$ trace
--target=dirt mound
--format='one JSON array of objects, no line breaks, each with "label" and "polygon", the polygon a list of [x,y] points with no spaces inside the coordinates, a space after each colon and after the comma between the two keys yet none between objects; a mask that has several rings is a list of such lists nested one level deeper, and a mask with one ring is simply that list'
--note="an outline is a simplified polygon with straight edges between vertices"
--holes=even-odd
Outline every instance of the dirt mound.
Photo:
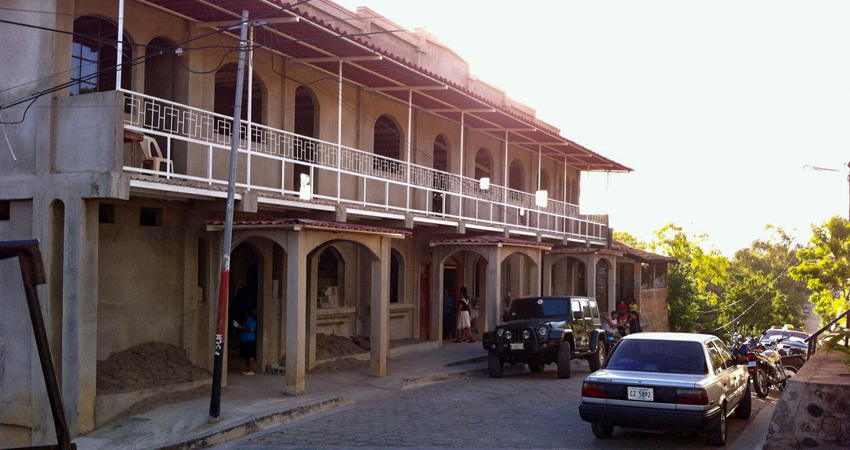
[{"label": "dirt mound", "polygon": [[107,394],[139,390],[202,380],[212,377],[208,371],[191,363],[182,351],[173,345],[163,343],[151,342],[109,356],[106,360],[97,362],[97,394]]},{"label": "dirt mound", "polygon": [[319,361],[326,359],[336,358],[356,354],[363,353],[369,350],[367,339],[366,343],[366,347],[359,345],[355,338],[348,338],[332,334],[330,335],[320,333],[316,335],[316,359]]}]

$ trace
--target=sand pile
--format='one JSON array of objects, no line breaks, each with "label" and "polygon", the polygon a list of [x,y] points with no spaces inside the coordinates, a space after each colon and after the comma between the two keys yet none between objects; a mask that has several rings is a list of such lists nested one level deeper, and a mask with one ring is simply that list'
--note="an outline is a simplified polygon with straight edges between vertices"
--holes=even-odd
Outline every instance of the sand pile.
[{"label": "sand pile", "polygon": [[139,390],[202,380],[211,377],[210,373],[205,369],[191,363],[182,351],[173,345],[163,343],[151,342],[109,356],[106,360],[97,362],[97,394],[107,394]]},{"label": "sand pile", "polygon": [[316,358],[318,361],[352,355],[367,352],[369,351],[368,340],[365,341],[365,348],[362,344],[364,338],[360,337],[356,342],[355,337],[348,338],[332,334],[330,335],[319,333],[316,336]]}]

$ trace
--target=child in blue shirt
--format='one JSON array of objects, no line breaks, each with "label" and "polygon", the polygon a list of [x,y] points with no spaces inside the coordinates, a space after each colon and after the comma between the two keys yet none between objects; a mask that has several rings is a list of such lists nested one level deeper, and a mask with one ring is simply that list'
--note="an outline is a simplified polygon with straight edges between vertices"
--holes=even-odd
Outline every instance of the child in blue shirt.
[{"label": "child in blue shirt", "polygon": [[247,318],[242,325],[235,324],[238,331],[239,329],[240,345],[240,356],[246,358],[247,364],[247,370],[241,373],[246,376],[250,376],[254,375],[254,364],[256,356],[256,333],[257,323],[254,317],[254,311],[250,310],[246,312]]}]

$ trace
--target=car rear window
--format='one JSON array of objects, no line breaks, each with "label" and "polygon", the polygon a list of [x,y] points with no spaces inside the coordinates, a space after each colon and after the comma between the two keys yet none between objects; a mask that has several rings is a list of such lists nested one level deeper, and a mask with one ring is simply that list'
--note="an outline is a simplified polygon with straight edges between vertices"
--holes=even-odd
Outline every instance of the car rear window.
[{"label": "car rear window", "polygon": [[607,363],[605,369],[678,374],[704,375],[707,371],[702,343],[697,342],[639,339],[627,340],[620,341]]},{"label": "car rear window", "polygon": [[524,299],[517,299],[512,302],[510,313],[510,319],[513,320],[537,318],[558,317],[569,316],[570,311],[569,304],[569,299],[552,299],[526,298]]}]

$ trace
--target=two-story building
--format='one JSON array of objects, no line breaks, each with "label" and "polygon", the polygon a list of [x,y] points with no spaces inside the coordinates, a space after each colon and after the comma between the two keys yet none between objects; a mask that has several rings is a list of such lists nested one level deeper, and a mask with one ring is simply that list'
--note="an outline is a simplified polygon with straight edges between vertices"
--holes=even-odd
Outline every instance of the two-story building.
[{"label": "two-story building", "polygon": [[[285,392],[304,393],[308,369],[316,365],[316,333],[370,337],[373,376],[386,375],[389,340],[410,338],[443,342],[443,293],[467,287],[473,299],[478,334],[495,327],[513,297],[556,293],[594,296],[613,309],[621,278],[638,289],[642,259],[613,246],[607,216],[582,214],[578,205],[583,171],[626,172],[630,169],[561,136],[559,129],[536,118],[534,110],[470,74],[466,61],[425,31],[408,31],[366,7],[351,12],[328,0],[287,4],[276,1],[142,0],[47,0],[39,2],[7,2],[3,18],[42,29],[0,23],[0,104],[7,105],[40,91],[38,98],[1,111],[4,138],[0,140],[0,239],[40,238],[49,282],[39,290],[71,427],[77,435],[95,428],[97,363],[112,354],[151,341],[175,345],[199,366],[212,368],[224,215],[232,133],[239,132],[235,225],[231,253],[231,300],[239,290],[254,301],[230,304],[230,319],[240,319],[246,309],[258,309],[258,369],[285,358]],[[53,431],[16,262],[0,264],[0,435],[15,443],[41,443]],[[249,32],[241,123],[236,132],[232,119],[243,8],[248,10]]]}]

